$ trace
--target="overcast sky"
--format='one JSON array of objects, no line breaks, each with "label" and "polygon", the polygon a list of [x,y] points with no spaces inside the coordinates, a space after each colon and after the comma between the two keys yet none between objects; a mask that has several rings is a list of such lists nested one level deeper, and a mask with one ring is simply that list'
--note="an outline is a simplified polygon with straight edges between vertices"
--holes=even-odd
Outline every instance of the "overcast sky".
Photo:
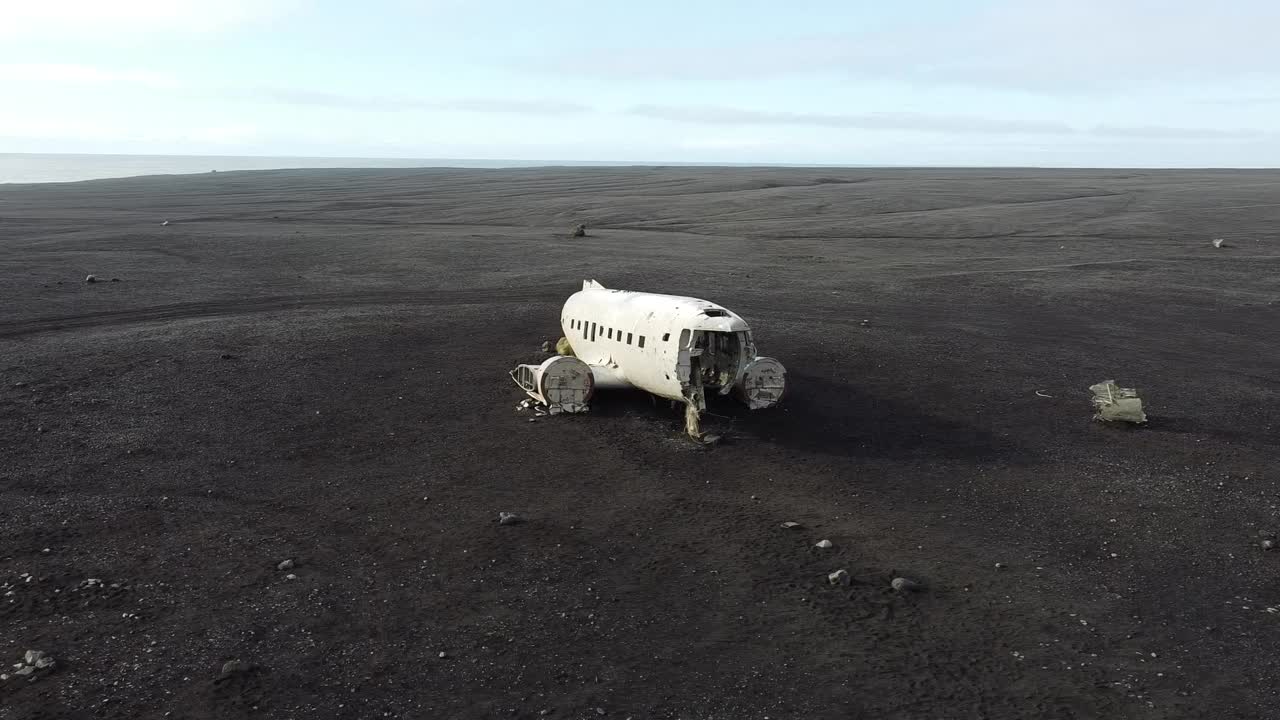
[{"label": "overcast sky", "polygon": [[0,152],[72,152],[602,160],[957,165],[1145,166],[1280,166],[1280,0],[896,0],[313,0],[0,0]]}]

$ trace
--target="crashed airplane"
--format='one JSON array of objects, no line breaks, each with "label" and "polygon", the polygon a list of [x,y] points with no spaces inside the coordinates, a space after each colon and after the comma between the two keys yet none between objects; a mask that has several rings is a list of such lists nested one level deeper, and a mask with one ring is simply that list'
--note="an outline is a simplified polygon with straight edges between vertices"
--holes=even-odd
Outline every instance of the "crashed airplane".
[{"label": "crashed airplane", "polygon": [[[693,438],[702,438],[698,419],[706,407],[706,393],[734,394],[752,409],[770,408],[780,401],[785,387],[785,368],[774,358],[757,356],[749,326],[740,316],[717,304],[694,298],[608,289],[594,280],[585,280],[582,290],[568,297],[562,312],[562,353],[538,365],[520,365],[510,374],[519,386],[551,413],[586,412],[595,389],[636,388],[686,405],[686,429]],[[563,352],[566,340],[569,352]]]}]

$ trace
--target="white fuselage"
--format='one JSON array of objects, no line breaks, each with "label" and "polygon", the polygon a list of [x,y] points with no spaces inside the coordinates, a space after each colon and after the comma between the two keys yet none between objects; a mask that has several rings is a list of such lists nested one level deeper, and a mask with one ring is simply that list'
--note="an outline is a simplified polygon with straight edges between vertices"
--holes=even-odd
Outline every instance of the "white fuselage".
[{"label": "white fuselage", "polygon": [[606,289],[591,280],[566,300],[561,319],[563,331],[577,357],[592,367],[597,387],[633,386],[662,397],[702,404],[703,389],[727,394],[756,357],[749,327],[740,316],[714,303],[694,298]]}]

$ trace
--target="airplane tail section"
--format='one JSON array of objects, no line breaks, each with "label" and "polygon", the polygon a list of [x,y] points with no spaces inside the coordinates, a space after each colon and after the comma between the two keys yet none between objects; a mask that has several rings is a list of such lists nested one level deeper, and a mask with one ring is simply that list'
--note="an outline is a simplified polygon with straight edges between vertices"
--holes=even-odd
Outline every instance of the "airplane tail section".
[{"label": "airplane tail section", "polygon": [[592,278],[591,280],[584,280],[582,288],[583,290],[592,289],[606,289],[602,284]]}]

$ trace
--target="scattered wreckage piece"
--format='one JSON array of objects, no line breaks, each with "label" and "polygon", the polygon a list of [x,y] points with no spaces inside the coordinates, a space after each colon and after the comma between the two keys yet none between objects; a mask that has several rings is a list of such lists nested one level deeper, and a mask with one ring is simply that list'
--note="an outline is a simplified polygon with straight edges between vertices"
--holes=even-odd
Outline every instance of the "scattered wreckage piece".
[{"label": "scattered wreckage piece", "polygon": [[1212,244],[1214,248],[1221,248],[1227,245],[1223,238],[1216,238],[1212,240]]},{"label": "scattered wreckage piece", "polygon": [[1092,402],[1098,410],[1093,419],[1108,422],[1119,421],[1140,424],[1148,421],[1136,389],[1118,387],[1113,380],[1106,380],[1089,387],[1093,397]]},{"label": "scattered wreckage piece", "polygon": [[[778,360],[757,355],[749,326],[740,316],[717,304],[696,298],[609,289],[594,280],[584,280],[582,290],[567,298],[560,318],[564,336],[556,349],[561,355],[538,366],[521,365],[511,375],[529,395],[551,408],[558,404],[562,411],[582,412],[593,389],[636,388],[685,405],[686,432],[695,439],[703,439],[699,421],[709,392],[724,396],[732,394],[754,411],[779,404],[785,391],[785,368]],[[568,371],[585,365],[590,382]],[[557,359],[577,361],[575,365],[548,365]]]},{"label": "scattered wreckage piece", "polygon": [[546,408],[547,414],[582,413],[589,409],[589,402],[594,390],[593,372],[584,362],[573,357],[557,355],[546,360],[539,365],[520,364],[510,374],[517,384],[536,401]]}]

